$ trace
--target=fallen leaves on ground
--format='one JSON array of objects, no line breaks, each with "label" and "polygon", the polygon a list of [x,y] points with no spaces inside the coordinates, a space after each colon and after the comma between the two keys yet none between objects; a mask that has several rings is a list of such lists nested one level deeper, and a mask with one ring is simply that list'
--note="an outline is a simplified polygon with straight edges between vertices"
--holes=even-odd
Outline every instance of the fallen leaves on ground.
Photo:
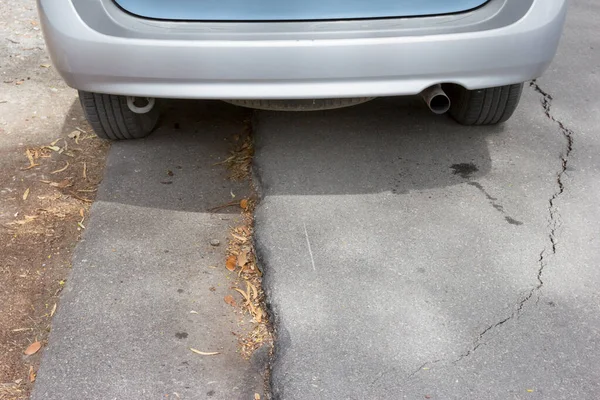
[{"label": "fallen leaves on ground", "polygon": [[205,352],[192,348],[190,348],[191,351],[197,354],[205,356],[211,356],[220,354],[220,352]]},{"label": "fallen leaves on ground", "polygon": [[[241,296],[239,303],[243,311],[251,316],[254,326],[251,331],[238,337],[240,348],[240,352],[244,358],[250,358],[255,351],[265,344],[271,344],[273,340],[267,314],[264,305],[264,294],[262,290],[262,274],[257,265],[252,238],[254,230],[254,210],[256,206],[255,196],[242,199],[237,203],[242,210],[242,224],[231,229],[228,249],[228,255],[225,262],[225,267],[228,271],[237,272],[238,282],[231,288]],[[248,131],[248,136],[242,140],[242,145],[237,148],[225,162],[230,170],[231,178],[235,180],[249,178],[253,151],[252,141]]]},{"label": "fallen leaves on ground", "polygon": [[237,259],[237,266],[244,268],[248,261],[249,252],[245,250],[243,250],[238,254]]},{"label": "fallen leaves on ground", "polygon": [[[77,231],[78,223],[82,224],[102,177],[105,154],[109,144],[91,135],[78,131],[72,138],[66,135],[44,142],[40,142],[16,150],[21,158],[11,172],[8,168],[3,176],[14,178],[5,183],[15,201],[9,202],[7,198],[0,202],[0,243],[4,244],[1,252],[2,268],[9,268],[10,273],[2,278],[9,290],[3,292],[4,300],[15,307],[2,314],[2,324],[11,335],[11,341],[5,343],[7,352],[0,352],[0,371],[6,379],[0,383],[0,399],[25,399],[36,377],[37,365],[50,329],[50,319],[56,314],[58,297],[62,289],[72,255],[72,250],[80,235]],[[82,163],[85,171],[82,180]],[[7,381],[16,383],[9,387]]]},{"label": "fallen leaves on ground", "polygon": [[71,182],[68,178],[58,182],[51,181],[45,180],[40,180],[40,182],[44,183],[56,188],[63,189],[67,187],[72,186]]},{"label": "fallen leaves on ground", "polygon": [[234,256],[232,255],[228,257],[226,261],[226,266],[227,270],[232,271],[232,272],[235,271],[237,265],[237,258]]},{"label": "fallen leaves on ground", "polygon": [[236,307],[237,305],[235,300],[233,296],[229,295],[228,295],[224,297],[224,301],[231,306]]},{"label": "fallen leaves on ground", "polygon": [[252,160],[254,153],[253,141],[251,135],[251,125],[250,121],[246,121],[243,134],[242,133],[243,139],[231,152],[228,158],[217,164],[222,164],[226,165],[229,171],[229,178],[236,181],[247,179],[250,175]]},{"label": "fallen leaves on ground", "polygon": [[50,174],[55,174],[65,171],[70,165],[71,164],[67,161],[66,160],[66,165],[63,167],[57,170],[51,172]]},{"label": "fallen leaves on ground", "polygon": [[41,346],[41,342],[37,341],[31,344],[25,349],[24,354],[28,356],[36,353],[40,350]]}]

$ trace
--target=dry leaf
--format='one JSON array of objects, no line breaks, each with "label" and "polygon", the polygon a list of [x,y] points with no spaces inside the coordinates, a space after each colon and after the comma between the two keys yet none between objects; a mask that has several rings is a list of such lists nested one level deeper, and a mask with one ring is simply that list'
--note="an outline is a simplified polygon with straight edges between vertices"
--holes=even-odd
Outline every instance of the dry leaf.
[{"label": "dry leaf", "polygon": [[234,307],[236,306],[236,304],[235,300],[232,295],[228,295],[224,297],[224,301],[228,304]]},{"label": "dry leaf", "polygon": [[235,256],[229,256],[227,259],[226,263],[226,267],[229,271],[233,271],[235,270],[237,265],[236,264],[237,260]]},{"label": "dry leaf", "polygon": [[27,347],[24,352],[25,355],[32,355],[36,353],[40,350],[41,346],[41,344],[38,340]]},{"label": "dry leaf", "polygon": [[49,64],[41,64],[40,67],[45,68],[50,68],[51,65]]},{"label": "dry leaf", "polygon": [[70,138],[75,140],[76,144],[79,144],[78,141],[81,135],[81,132],[77,130],[73,131],[67,136]]},{"label": "dry leaf", "polygon": [[260,400],[261,398],[260,394],[256,393],[255,392],[254,399],[255,400]]},{"label": "dry leaf", "polygon": [[237,265],[241,267],[244,267],[248,262],[248,252],[244,251],[242,251],[237,257]]},{"label": "dry leaf", "polygon": [[14,84],[19,85],[21,85],[25,82],[23,81],[18,81]]},{"label": "dry leaf", "polygon": [[79,213],[82,218],[84,218],[84,209],[82,208],[80,208]]},{"label": "dry leaf", "polygon": [[58,152],[62,149],[58,146],[52,145],[48,146],[43,146],[43,148],[46,148],[52,150],[56,152]]},{"label": "dry leaf", "polygon": [[254,317],[257,323],[261,323],[262,321],[263,312],[261,308],[259,307],[260,308],[256,308]]},{"label": "dry leaf", "polygon": [[56,170],[52,172],[51,173],[51,174],[55,174],[65,171],[69,166],[70,165],[68,161],[66,161],[66,165],[63,168]]},{"label": "dry leaf", "polygon": [[258,293],[257,289],[254,285],[247,281],[246,281],[248,289],[249,294],[250,292],[250,288],[252,292],[252,297],[253,299],[257,299],[258,295]]},{"label": "dry leaf", "polygon": [[25,153],[25,154],[28,159],[30,164],[28,167],[24,168],[23,169],[23,170],[27,170],[37,166],[39,166],[40,165],[35,163],[34,153],[29,149],[27,149]]},{"label": "dry leaf", "polygon": [[[16,328],[18,329],[13,329],[12,332],[20,332],[29,330],[33,330],[33,328]],[[26,276],[21,276],[24,277]]]},{"label": "dry leaf", "polygon": [[24,201],[27,200],[28,196],[29,196],[30,190],[31,189],[27,188],[23,195],[23,197],[22,197]]},{"label": "dry leaf", "polygon": [[56,182],[44,180],[40,180],[40,182],[47,184],[48,184],[53,187],[62,188],[60,189],[65,188],[69,186],[71,186],[71,181],[70,183],[69,179],[64,179],[64,180],[60,182]]},{"label": "dry leaf", "polygon": [[231,233],[232,236],[236,239],[242,242],[243,243],[247,242],[248,239],[239,235],[235,234],[236,233]]},{"label": "dry leaf", "polygon": [[234,290],[238,291],[249,303],[250,301],[250,299],[248,294],[242,290],[238,288],[234,288]]},{"label": "dry leaf", "polygon": [[29,373],[29,379],[32,384],[35,381],[36,377],[36,375],[34,371],[33,366],[30,366]]},{"label": "dry leaf", "polygon": [[56,303],[55,303],[51,311],[50,316],[51,317],[53,316],[56,311],[57,305]]},{"label": "dry leaf", "polygon": [[245,210],[247,210],[248,206],[248,200],[246,199],[242,199],[240,202],[240,207]]},{"label": "dry leaf", "polygon": [[219,352],[203,352],[193,348],[190,348],[191,351],[197,354],[207,356],[217,355],[221,353]]}]

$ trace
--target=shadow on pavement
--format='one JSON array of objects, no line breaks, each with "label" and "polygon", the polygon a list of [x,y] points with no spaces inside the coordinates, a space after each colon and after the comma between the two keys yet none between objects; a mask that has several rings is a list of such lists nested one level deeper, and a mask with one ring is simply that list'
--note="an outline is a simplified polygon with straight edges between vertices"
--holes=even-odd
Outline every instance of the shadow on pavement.
[{"label": "shadow on pavement", "polygon": [[[290,113],[258,112],[255,122],[257,158],[255,162],[262,189],[270,195],[326,195],[361,194],[387,192],[399,194],[411,191],[452,185],[463,182],[465,178],[475,178],[485,175],[490,169],[491,163],[486,141],[488,136],[499,135],[503,127],[462,127],[446,116],[435,116],[416,98],[382,98],[360,106],[331,111],[307,113]],[[269,132],[268,138],[261,136],[260,131]],[[268,162],[269,168],[262,168]]]},{"label": "shadow on pavement", "polygon": [[[231,201],[235,198],[240,199],[245,195],[245,183],[228,181],[226,167],[217,164],[222,161],[232,148],[232,138],[244,130],[244,121],[250,117],[249,111],[220,102],[180,101],[168,100],[163,102],[164,111],[158,130],[146,139],[113,143],[107,162],[107,173],[97,200],[146,207],[182,211],[203,212]],[[239,209],[225,208],[218,211],[225,213],[238,213]],[[216,186],[213,182],[220,182]]]}]

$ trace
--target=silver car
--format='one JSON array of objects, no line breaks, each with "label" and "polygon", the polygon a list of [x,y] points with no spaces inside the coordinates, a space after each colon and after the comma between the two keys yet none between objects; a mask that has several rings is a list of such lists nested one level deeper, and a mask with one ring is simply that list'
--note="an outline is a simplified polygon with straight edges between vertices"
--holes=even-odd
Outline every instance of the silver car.
[{"label": "silver car", "polygon": [[145,137],[156,127],[159,113],[156,98],[219,99],[248,107],[287,110],[303,110],[332,108],[361,103],[378,96],[422,95],[428,106],[436,113],[447,113],[458,122],[467,125],[486,125],[505,122],[517,107],[524,82],[539,77],[554,57],[564,23],[567,5],[564,0],[171,0],[37,0],[43,28],[52,60],[67,84],[78,90],[85,115],[98,136],[108,139],[127,139]]}]

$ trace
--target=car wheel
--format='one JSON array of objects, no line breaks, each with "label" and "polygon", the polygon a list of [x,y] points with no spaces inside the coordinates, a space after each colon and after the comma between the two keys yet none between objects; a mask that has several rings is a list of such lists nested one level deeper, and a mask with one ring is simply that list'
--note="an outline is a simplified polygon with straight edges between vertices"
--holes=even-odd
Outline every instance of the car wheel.
[{"label": "car wheel", "polygon": [[466,125],[493,125],[507,121],[512,115],[518,106],[523,88],[523,83],[497,87],[473,90],[469,90],[457,85],[444,85],[444,89],[450,98],[451,102],[451,107],[449,111],[451,117],[461,124]]},{"label": "car wheel", "polygon": [[[146,106],[151,106],[149,110],[143,113],[136,113],[132,111],[128,105],[128,101],[126,96],[111,95],[79,91],[79,96],[85,117],[98,137],[110,140],[121,140],[141,138],[147,136],[153,131],[157,124],[159,116],[159,109],[146,101]],[[140,111],[145,111],[142,106]]]}]

